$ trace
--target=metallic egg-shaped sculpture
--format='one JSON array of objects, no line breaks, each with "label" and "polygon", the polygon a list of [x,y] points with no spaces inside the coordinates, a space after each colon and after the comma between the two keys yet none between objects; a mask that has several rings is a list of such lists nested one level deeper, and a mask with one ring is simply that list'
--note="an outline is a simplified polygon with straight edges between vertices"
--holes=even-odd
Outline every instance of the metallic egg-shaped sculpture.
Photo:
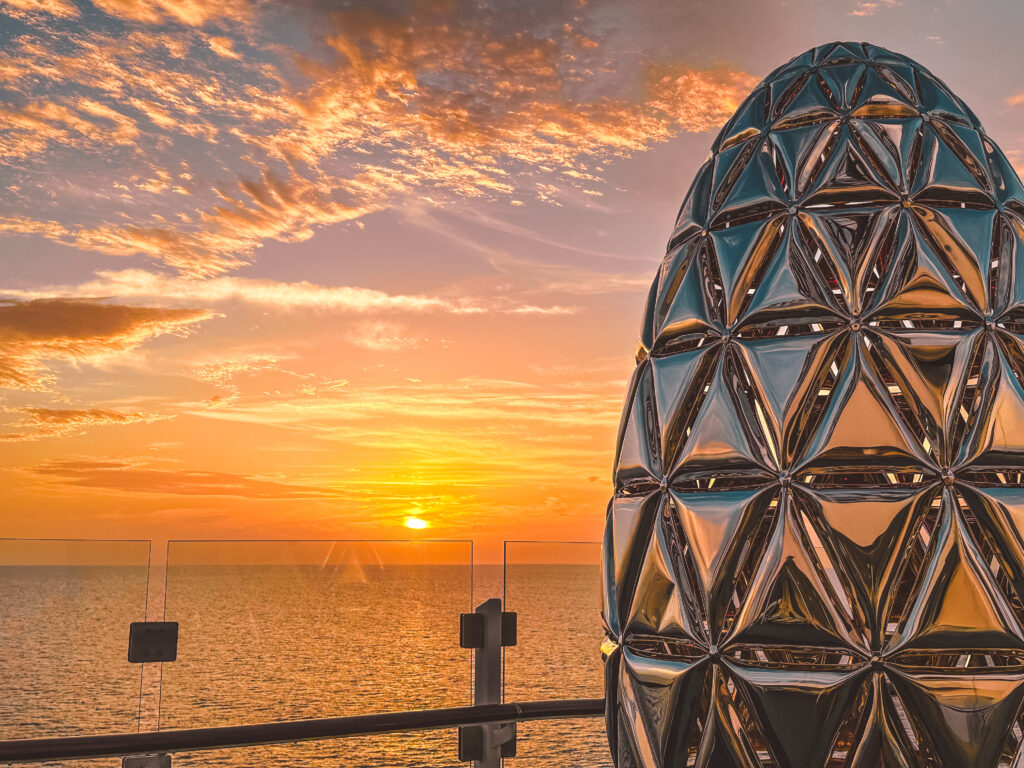
[{"label": "metallic egg-shaped sculpture", "polygon": [[1007,160],[962,101],[918,63],[870,44],[836,43],[812,49],[772,73],[744,102],[716,140],[682,207],[663,264],[651,287],[619,437],[603,557],[607,721],[618,768],[1010,767],[1024,764],[1024,189]]}]

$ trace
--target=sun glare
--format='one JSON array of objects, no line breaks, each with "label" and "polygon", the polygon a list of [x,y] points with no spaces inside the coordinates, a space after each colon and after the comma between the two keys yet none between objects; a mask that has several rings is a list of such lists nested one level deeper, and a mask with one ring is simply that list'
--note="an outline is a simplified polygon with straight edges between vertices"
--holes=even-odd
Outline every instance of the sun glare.
[{"label": "sun glare", "polygon": [[422,530],[430,527],[430,523],[427,521],[415,516],[409,516],[404,519],[405,527],[416,530]]}]

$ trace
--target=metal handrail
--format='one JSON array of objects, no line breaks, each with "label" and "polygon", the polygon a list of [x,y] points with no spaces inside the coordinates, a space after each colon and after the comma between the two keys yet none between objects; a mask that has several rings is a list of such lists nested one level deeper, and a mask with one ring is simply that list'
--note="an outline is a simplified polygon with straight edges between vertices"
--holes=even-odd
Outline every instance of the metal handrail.
[{"label": "metal handrail", "polygon": [[243,747],[264,744],[330,739],[363,735],[451,728],[462,726],[537,720],[601,716],[604,712],[604,699],[574,699],[510,703],[396,712],[318,719],[270,722],[259,724],[119,734],[9,740],[0,741],[0,763],[15,763],[92,758]]}]

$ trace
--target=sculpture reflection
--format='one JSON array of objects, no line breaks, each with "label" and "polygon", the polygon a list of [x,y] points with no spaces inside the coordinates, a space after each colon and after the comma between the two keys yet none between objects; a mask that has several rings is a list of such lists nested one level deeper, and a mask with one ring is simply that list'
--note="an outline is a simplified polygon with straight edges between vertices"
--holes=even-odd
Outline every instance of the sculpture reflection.
[{"label": "sculpture reflection", "polygon": [[1024,676],[1024,188],[968,107],[916,62],[872,45],[842,43],[817,47],[776,70],[750,95],[715,141],[682,206],[665,260],[651,287],[620,432],[604,550],[604,619],[609,738],[619,768],[880,766],[1014,766],[1022,763]]}]

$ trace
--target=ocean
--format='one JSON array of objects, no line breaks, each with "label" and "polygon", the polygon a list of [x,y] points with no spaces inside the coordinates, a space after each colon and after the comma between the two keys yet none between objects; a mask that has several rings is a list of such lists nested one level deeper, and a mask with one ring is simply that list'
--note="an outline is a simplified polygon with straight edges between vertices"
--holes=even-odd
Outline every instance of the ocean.
[{"label": "ocean", "polygon": [[[127,565],[20,565],[0,567],[0,739],[63,735],[216,726],[471,704],[471,652],[458,647],[458,616],[486,598],[505,595],[506,609],[518,611],[518,645],[505,651],[505,701],[601,697],[599,572],[596,565],[517,564],[500,566],[367,561],[253,564],[242,558],[229,564],[175,563],[166,566],[166,590],[149,581],[147,567]],[[447,730],[174,755],[174,766],[358,766],[403,768],[458,765],[456,730]],[[517,755],[507,765],[610,767],[601,718],[519,723]],[[128,624],[146,618],[180,622],[178,661],[161,665],[132,665],[126,659]],[[110,759],[64,763],[89,768],[121,765]]]}]

